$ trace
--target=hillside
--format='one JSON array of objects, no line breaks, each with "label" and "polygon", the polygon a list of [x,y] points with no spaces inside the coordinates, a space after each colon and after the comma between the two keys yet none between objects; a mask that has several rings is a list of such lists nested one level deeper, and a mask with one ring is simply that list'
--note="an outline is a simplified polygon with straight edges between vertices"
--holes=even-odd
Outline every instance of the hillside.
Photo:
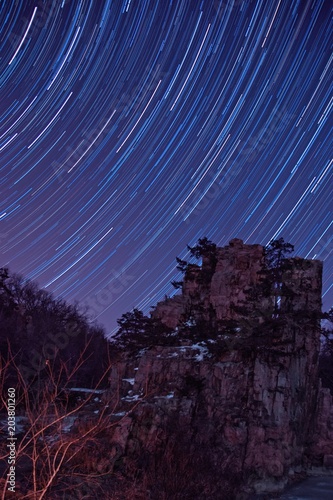
[{"label": "hillside", "polygon": [[[287,485],[311,473],[333,471],[333,405],[330,390],[322,387],[320,378],[321,320],[324,316],[321,310],[322,262],[287,256],[291,248],[280,239],[267,249],[260,245],[247,245],[237,238],[221,249],[204,238],[190,252],[201,261],[200,265],[177,260],[185,278],[176,285],[181,291],[172,298],[167,297],[154,307],[150,317],[135,309],[119,318],[119,331],[113,343],[107,346],[110,364],[106,371],[108,382],[89,390],[73,384],[81,379],[68,377],[65,384],[55,377],[59,372],[58,365],[45,370],[45,384],[34,409],[25,406],[21,418],[20,443],[28,442],[17,462],[21,467],[19,498],[77,499],[102,497],[112,499],[201,499],[240,500],[275,497]],[[40,475],[40,482],[31,480],[33,471]],[[61,464],[57,471],[49,467],[50,462]],[[28,402],[23,389],[22,406]],[[40,457],[33,463],[33,452]]]}]

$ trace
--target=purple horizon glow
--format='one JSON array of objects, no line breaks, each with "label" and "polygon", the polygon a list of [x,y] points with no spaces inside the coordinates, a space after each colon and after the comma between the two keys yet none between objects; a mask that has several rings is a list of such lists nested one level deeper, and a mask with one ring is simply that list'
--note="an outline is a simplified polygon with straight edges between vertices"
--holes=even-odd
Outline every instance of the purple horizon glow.
[{"label": "purple horizon glow", "polygon": [[1,264],[35,281],[58,296],[87,305],[92,315],[113,333],[117,318],[134,307],[147,310],[165,295],[175,293],[170,281],[177,278],[175,257],[187,258],[186,246],[206,236],[222,247],[236,236],[248,243],[267,244],[270,239],[281,237],[295,245],[296,255],[324,260],[323,309],[333,306],[332,127],[333,37],[332,4],[329,0],[219,1],[86,0],[7,1],[0,7],[1,47],[0,154],[1,184],[0,230]]}]

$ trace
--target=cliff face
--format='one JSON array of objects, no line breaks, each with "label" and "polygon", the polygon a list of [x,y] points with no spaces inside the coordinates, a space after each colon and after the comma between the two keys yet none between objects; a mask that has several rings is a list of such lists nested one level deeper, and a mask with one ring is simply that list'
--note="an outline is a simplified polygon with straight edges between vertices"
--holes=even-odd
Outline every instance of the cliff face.
[{"label": "cliff face", "polygon": [[[217,259],[212,269],[210,261],[204,259],[201,269],[195,267],[191,280],[185,279],[182,294],[158,304],[153,314],[168,326],[175,329],[191,305],[192,316],[208,318],[218,327],[224,320],[234,320],[240,326],[231,332],[222,334],[227,348],[212,354],[210,347],[216,340],[208,338],[196,344],[190,341],[174,347],[154,346],[134,358],[126,356],[114,366],[110,381],[110,394],[120,394],[118,410],[119,420],[113,434],[115,468],[123,468],[129,476],[137,474],[144,498],[170,498],[159,496],[164,489],[170,495],[182,492],[182,498],[248,498],[251,493],[269,493],[281,490],[293,474],[312,467],[333,467],[333,421],[332,398],[327,390],[321,389],[318,377],[318,360],[320,345],[319,314],[321,309],[321,262],[293,258],[282,279],[289,292],[278,298],[278,315],[287,319],[275,330],[269,327],[272,298],[248,306],[246,314],[240,312],[249,290],[258,283],[263,260],[263,247],[259,245],[244,245],[241,240],[232,240],[227,248],[217,248]],[[259,327],[260,336],[249,334],[249,324]],[[209,279],[203,279],[202,270]],[[156,492],[154,484],[160,487]]]},{"label": "cliff face", "polygon": [[[264,248],[260,245],[244,245],[241,239],[232,239],[227,247],[217,248],[215,267],[208,257],[203,256],[202,269],[195,265],[191,270],[191,276],[185,276],[182,293],[158,303],[152,314],[153,317],[158,318],[166,325],[172,328],[176,328],[180,320],[191,306],[194,312],[203,309],[206,317],[210,314],[214,316],[214,320],[236,319],[240,316],[235,312],[234,307],[243,303],[246,298],[244,291],[259,282],[260,277],[258,273],[262,266]],[[207,276],[208,280],[203,278]]]}]

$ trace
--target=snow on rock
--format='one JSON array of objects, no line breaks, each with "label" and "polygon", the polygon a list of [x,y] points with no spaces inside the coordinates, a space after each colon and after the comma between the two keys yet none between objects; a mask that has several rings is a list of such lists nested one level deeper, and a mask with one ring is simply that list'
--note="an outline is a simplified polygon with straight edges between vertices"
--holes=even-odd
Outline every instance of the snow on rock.
[{"label": "snow on rock", "polygon": [[135,379],[133,378],[123,378],[122,380],[127,382],[131,384],[132,385],[134,385]]}]

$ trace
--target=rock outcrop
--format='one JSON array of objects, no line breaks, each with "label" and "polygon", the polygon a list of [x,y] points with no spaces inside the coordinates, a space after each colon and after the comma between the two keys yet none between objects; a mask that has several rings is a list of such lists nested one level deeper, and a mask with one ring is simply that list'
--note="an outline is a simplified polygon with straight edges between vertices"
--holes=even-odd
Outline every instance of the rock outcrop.
[{"label": "rock outcrop", "polygon": [[[135,477],[143,498],[190,498],[215,499],[250,498],[252,494],[280,492],[294,474],[315,467],[333,467],[333,414],[332,397],[327,389],[322,389],[318,375],[318,362],[320,347],[320,329],[322,262],[297,258],[290,259],[283,275],[283,284],[288,294],[249,301],[249,292],[259,285],[265,250],[261,245],[246,245],[236,238],[226,247],[217,249],[214,266],[204,256],[202,267],[192,267],[191,279],[185,276],[182,294],[158,303],[152,315],[176,330],[190,310],[194,321],[201,318],[212,324],[225,348],[213,351],[217,339],[208,337],[198,342],[188,340],[174,346],[153,346],[134,357],[124,356],[114,367],[110,380],[110,393],[120,397],[117,409],[119,421],[114,429],[113,441],[115,446],[114,469],[125,471],[128,477]],[[234,330],[222,330],[221,324],[233,320]],[[272,302],[276,304],[272,318]]]}]

